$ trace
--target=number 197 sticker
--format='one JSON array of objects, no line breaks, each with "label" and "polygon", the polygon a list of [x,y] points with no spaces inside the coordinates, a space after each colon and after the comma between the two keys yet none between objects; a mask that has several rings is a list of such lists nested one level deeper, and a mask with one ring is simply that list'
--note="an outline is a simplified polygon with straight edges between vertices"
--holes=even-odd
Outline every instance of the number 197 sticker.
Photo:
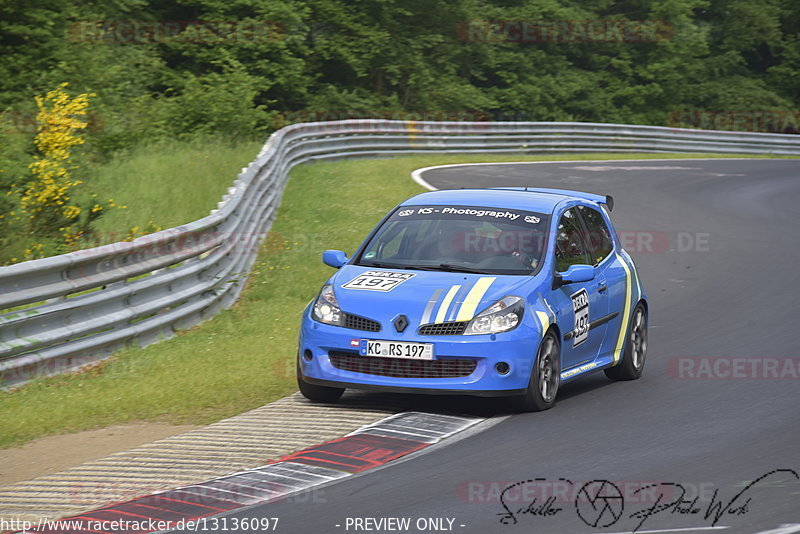
[{"label": "number 197 sticker", "polygon": [[405,281],[416,275],[412,273],[402,273],[383,271],[376,271],[373,270],[365,272],[343,285],[342,288],[347,289],[352,289],[378,291],[386,292],[390,291]]},{"label": "number 197 sticker", "polygon": [[590,326],[589,317],[589,301],[586,289],[582,289],[571,295],[574,313],[573,347],[580,345],[588,339],[588,334]]}]

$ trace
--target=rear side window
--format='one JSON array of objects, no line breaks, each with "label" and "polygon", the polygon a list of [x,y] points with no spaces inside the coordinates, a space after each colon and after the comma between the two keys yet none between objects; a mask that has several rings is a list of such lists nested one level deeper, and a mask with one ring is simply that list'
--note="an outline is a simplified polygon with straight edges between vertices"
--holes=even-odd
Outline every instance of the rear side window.
[{"label": "rear side window", "polygon": [[561,272],[566,271],[571,265],[580,264],[592,265],[591,257],[585,239],[585,232],[577,216],[577,212],[573,207],[563,213],[557,227],[555,258],[556,260],[556,271]]},{"label": "rear side window", "polygon": [[606,223],[600,212],[592,208],[585,206],[579,206],[578,211],[583,219],[588,231],[588,241],[593,253],[593,261],[589,263],[596,266],[606,258],[611,252],[613,248],[613,243],[610,232]]}]

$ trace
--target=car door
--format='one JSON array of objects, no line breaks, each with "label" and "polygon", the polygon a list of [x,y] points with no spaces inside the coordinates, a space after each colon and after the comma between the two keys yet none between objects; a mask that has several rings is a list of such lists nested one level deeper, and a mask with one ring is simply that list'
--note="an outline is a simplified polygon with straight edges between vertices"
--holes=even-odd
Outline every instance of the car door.
[{"label": "car door", "polygon": [[[603,340],[604,332],[591,327],[592,323],[608,314],[608,300],[602,271],[595,268],[595,278],[588,282],[567,283],[553,290],[551,297],[562,336],[562,372],[594,360],[598,354]],[[554,273],[563,273],[572,265],[580,264],[593,265],[592,252],[585,227],[580,218],[577,207],[573,206],[562,213],[557,224],[555,246],[555,258]]]},{"label": "car door", "polygon": [[592,261],[597,279],[604,281],[596,286],[597,293],[602,293],[605,300],[601,307],[606,310],[605,315],[594,318],[591,327],[594,337],[600,340],[598,355],[607,352],[606,341],[609,336],[609,324],[620,315],[612,310],[610,297],[620,282],[624,283],[624,274],[615,264],[616,260],[613,241],[609,227],[601,212],[590,206],[580,205],[577,210],[587,232],[587,238]]},{"label": "car door", "polygon": [[[602,218],[611,239],[612,249],[608,256],[599,267],[602,268],[607,287],[609,312],[605,335],[600,352],[601,357],[611,357],[620,358],[621,354],[614,355],[615,351],[622,349],[624,342],[622,330],[626,327],[629,318],[624,315],[626,311],[626,302],[629,302],[630,296],[627,286],[630,280],[632,285],[631,289],[639,294],[638,279],[635,273],[635,269],[628,255],[622,248],[618,238],[614,241],[612,237],[614,230],[607,212],[603,212]],[[627,314],[630,315],[630,307]]]}]

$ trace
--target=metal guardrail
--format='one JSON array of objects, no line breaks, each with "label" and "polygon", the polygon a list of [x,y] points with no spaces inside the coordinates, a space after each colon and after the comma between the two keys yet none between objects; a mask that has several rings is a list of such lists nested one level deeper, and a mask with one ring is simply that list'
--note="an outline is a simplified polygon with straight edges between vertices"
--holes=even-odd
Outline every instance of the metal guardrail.
[{"label": "metal guardrail", "polygon": [[235,302],[256,256],[259,244],[271,226],[291,167],[304,162],[327,158],[360,157],[427,152],[490,153],[573,152],[612,151],[800,155],[800,136],[752,133],[674,129],[662,127],[585,123],[513,122],[420,122],[377,120],[351,120],[296,124],[277,131],[269,139],[255,160],[241,172],[217,207],[207,217],[128,242],[122,242],[0,268],[0,316],[0,387],[19,385],[34,377],[72,370],[104,358],[128,344],[143,346],[202,322]]}]

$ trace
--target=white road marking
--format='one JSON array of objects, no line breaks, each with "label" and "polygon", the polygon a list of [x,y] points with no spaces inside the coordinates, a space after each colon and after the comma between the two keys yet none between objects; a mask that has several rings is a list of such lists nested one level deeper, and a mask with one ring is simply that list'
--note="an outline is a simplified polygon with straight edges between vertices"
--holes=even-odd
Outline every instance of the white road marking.
[{"label": "white road marking", "polygon": [[677,158],[655,159],[618,159],[596,160],[559,160],[537,161],[520,161],[465,163],[448,164],[431,166],[417,169],[411,172],[411,177],[416,183],[429,190],[433,191],[438,189],[427,182],[421,175],[430,170],[457,167],[482,166],[491,165],[517,165],[540,164],[590,163],[627,162],[670,162],[693,161],[721,161],[744,160],[750,161],[754,160],[771,159],[782,159],[780,158],[755,158],[745,157],[743,158]]},{"label": "white road marking", "polygon": [[667,170],[701,170],[701,168],[695,167],[669,166],[663,166],[577,166],[567,167],[568,169],[573,170],[596,172],[609,171],[609,170],[618,171],[639,171],[646,170],[650,171]]},{"label": "white road marking", "polygon": [[761,531],[755,534],[792,534],[800,532],[800,524],[782,524],[777,528],[765,531]]}]

